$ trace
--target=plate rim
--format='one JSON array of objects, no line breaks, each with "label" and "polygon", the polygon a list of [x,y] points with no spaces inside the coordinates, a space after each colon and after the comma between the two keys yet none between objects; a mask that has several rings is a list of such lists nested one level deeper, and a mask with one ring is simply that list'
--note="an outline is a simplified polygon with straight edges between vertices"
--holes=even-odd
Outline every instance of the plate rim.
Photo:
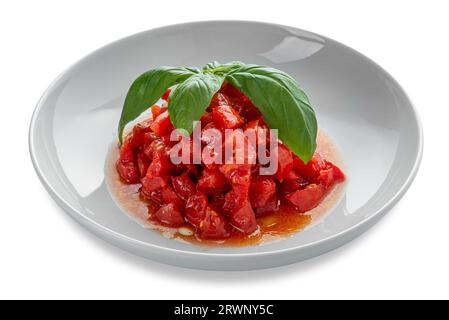
[{"label": "plate rim", "polygon": [[[106,239],[124,241],[128,244],[141,246],[146,248],[190,256],[238,258],[251,258],[277,254],[284,254],[318,246],[323,246],[328,243],[355,233],[364,226],[368,228],[391,209],[404,195],[409,188],[416,176],[423,156],[424,138],[422,123],[415,106],[407,93],[402,87],[385,69],[365,55],[350,47],[331,38],[296,27],[274,23],[245,20],[204,20],[171,24],[142,31],[116,40],[98,48],[74,62],[57,76],[50,84],[39,99],[32,115],[29,127],[28,141],[31,160],[34,168],[41,182],[47,191],[59,206],[73,218],[89,230]],[[150,243],[132,238],[110,229],[86,216],[71,206],[55,189],[44,175],[41,169],[36,155],[34,142],[36,122],[41,110],[45,106],[46,99],[52,90],[66,74],[70,73],[80,63],[101,51],[113,46],[118,43],[154,31],[164,29],[177,28],[187,25],[205,25],[211,24],[230,23],[256,24],[290,29],[315,35],[338,44],[359,55],[377,67],[401,90],[409,104],[411,114],[416,122],[418,138],[417,145],[418,149],[411,170],[399,189],[377,210],[357,223],[337,233],[306,244],[292,246],[287,248],[260,252],[232,253],[200,252],[171,248]],[[342,245],[358,235],[357,234],[341,244]]]}]

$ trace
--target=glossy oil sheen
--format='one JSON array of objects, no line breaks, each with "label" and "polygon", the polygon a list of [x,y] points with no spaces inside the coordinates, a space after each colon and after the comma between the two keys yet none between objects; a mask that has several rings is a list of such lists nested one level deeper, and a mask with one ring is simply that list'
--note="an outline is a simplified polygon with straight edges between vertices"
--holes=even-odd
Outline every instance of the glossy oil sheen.
[{"label": "glossy oil sheen", "polygon": [[[398,83],[378,65],[359,53],[331,39],[295,28],[256,22],[218,21],[182,24],[151,30],[120,40],[98,50],[79,61],[54,81],[39,102],[30,125],[30,151],[34,166],[44,185],[59,205],[84,226],[106,240],[124,249],[157,261],[193,268],[231,270],[264,268],[296,262],[326,252],[351,240],[372,225],[390,209],[405,192],[416,174],[422,153],[423,138],[418,118],[412,104]],[[295,77],[307,93],[316,111],[319,125],[335,142],[342,155],[348,182],[342,199],[324,218],[287,239],[266,245],[235,248],[206,248],[161,237],[158,232],[150,232],[127,217],[114,202],[105,185],[104,164],[110,143],[117,137],[117,125],[125,95],[131,82],[144,71],[160,65],[201,66],[213,60],[225,62],[235,60],[270,66],[284,71]]]}]

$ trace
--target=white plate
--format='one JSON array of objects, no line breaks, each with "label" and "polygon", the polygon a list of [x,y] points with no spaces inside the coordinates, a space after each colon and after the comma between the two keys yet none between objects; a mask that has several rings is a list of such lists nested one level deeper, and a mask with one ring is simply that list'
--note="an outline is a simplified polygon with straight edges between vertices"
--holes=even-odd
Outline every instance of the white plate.
[{"label": "white plate", "polygon": [[[418,118],[412,104],[396,81],[375,63],[352,49],[325,37],[290,27],[254,22],[217,21],[175,25],[147,31],[112,43],[83,58],[54,81],[38,103],[30,127],[30,152],[36,170],[44,185],[59,205],[81,224],[102,238],[128,251],[160,262],[192,268],[230,270],[266,268],[295,262],[318,255],[342,245],[362,233],[382,217],[404,194],[416,174],[422,154],[423,138]],[[213,60],[224,62],[235,60],[271,66],[285,71],[296,78],[308,94],[317,113],[319,124],[335,141],[342,155],[348,179],[344,197],[323,219],[304,230],[284,240],[265,245],[234,248],[209,248],[183,243],[165,238],[155,231],[145,229],[127,217],[115,204],[105,186],[104,165],[109,145],[115,139],[118,120],[124,97],[131,82],[144,71],[159,65],[202,66]]]}]

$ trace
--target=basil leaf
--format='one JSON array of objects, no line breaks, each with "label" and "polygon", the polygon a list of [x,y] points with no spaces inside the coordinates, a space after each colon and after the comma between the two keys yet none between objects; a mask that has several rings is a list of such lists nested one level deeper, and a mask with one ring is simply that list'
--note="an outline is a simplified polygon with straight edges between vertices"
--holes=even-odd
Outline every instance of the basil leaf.
[{"label": "basil leaf", "polygon": [[119,141],[122,142],[124,129],[127,123],[135,119],[144,111],[156,102],[160,98],[167,88],[181,82],[195,74],[201,72],[195,68],[167,67],[158,67],[142,74],[132,84],[127,94],[122,111],[118,128]]},{"label": "basil leaf", "polygon": [[317,122],[315,114],[306,95],[293,78],[284,72],[272,68],[256,65],[246,65],[233,70],[226,75],[225,79],[245,94],[260,110],[270,127],[279,129],[278,135],[281,140],[298,156],[306,163],[310,160],[316,148]]},{"label": "basil leaf", "polygon": [[168,110],[171,121],[176,128],[181,128],[186,130],[191,134],[193,130],[193,122],[200,120],[201,117],[210,103],[214,94],[219,90],[223,82],[224,78],[221,76],[209,73],[200,73],[192,76],[176,87],[171,93],[169,97]]},{"label": "basil leaf", "polygon": [[206,73],[211,73],[221,75],[228,73],[233,70],[241,67],[244,66],[244,63],[238,61],[228,62],[230,63],[221,64],[215,61],[211,63],[209,63],[203,68],[203,72]]}]

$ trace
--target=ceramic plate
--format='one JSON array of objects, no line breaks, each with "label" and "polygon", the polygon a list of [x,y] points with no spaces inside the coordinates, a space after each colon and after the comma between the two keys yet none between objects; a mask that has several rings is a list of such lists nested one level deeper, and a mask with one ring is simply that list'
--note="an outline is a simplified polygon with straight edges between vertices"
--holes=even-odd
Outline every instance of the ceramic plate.
[{"label": "ceramic plate", "polygon": [[[35,168],[44,185],[59,205],[77,221],[103,239],[135,254],[164,263],[193,268],[229,270],[240,270],[272,267],[292,263],[318,255],[342,245],[365,231],[383,216],[404,194],[417,172],[422,152],[423,139],[418,117],[410,101],[398,83],[384,70],[366,57],[344,45],[323,36],[291,27],[254,22],[217,21],[181,24],[151,30],[117,41],[98,50],[79,61],[55,80],[46,91],[37,106],[30,127],[30,151]],[[333,139],[341,154],[348,179],[342,198],[325,216],[302,231],[280,241],[257,246],[237,247],[202,247],[165,238],[155,231],[145,229],[122,212],[112,199],[105,182],[105,161],[109,147],[116,138],[118,121],[126,92],[132,81],[144,71],[160,65],[201,66],[213,60],[224,62],[235,60],[275,67],[295,77],[308,94],[316,111],[320,127]]]}]

